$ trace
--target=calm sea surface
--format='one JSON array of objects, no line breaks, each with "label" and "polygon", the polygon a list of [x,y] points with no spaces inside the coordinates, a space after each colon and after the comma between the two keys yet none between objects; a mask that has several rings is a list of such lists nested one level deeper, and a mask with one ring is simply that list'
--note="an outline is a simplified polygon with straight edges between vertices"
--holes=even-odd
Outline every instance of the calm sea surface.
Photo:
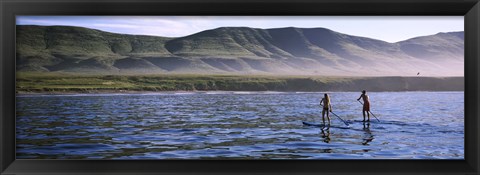
[{"label": "calm sea surface", "polygon": [[370,123],[362,123],[361,104],[356,101],[361,93],[345,92],[336,92],[330,93],[334,113],[351,124],[347,126],[333,114],[331,128],[312,127],[303,125],[302,121],[321,123],[321,109],[318,104],[324,93],[266,92],[198,92],[192,93],[167,92],[163,93],[123,94],[33,95],[17,95],[16,141],[18,159],[197,159],[201,158],[226,159],[411,159],[464,159],[464,92],[370,92],[371,110],[380,121],[372,117]]}]

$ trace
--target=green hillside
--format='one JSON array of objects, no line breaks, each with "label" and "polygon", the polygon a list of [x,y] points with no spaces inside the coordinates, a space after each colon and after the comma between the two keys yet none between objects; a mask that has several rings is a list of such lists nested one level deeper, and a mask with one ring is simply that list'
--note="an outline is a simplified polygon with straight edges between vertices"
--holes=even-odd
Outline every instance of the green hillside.
[{"label": "green hillside", "polygon": [[331,76],[412,76],[419,72],[426,76],[463,76],[463,32],[441,33],[429,36],[423,36],[396,43],[390,43],[369,38],[347,35],[323,28],[295,28],[259,29],[243,27],[225,27],[204,31],[183,37],[173,38],[117,34],[79,27],[63,26],[28,26],[18,25],[17,30],[17,72],[52,72],[84,74],[116,74],[120,75],[131,74],[224,74],[247,75],[298,75]]},{"label": "green hillside", "polygon": [[156,55],[171,55],[164,47],[165,43],[170,38],[159,37],[126,35],[116,34],[78,27],[54,26],[50,27],[36,26],[17,26],[17,66],[19,71],[64,71],[83,72],[88,70],[105,72],[114,71],[118,71],[118,68],[113,65],[118,60],[129,57]]}]

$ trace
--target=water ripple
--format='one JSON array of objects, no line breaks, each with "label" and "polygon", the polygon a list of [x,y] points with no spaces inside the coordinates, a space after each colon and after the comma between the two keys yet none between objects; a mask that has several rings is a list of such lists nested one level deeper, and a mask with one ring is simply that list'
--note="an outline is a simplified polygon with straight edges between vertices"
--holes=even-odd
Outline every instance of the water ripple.
[{"label": "water ripple", "polygon": [[[347,92],[334,92],[330,94],[334,112],[348,122],[350,126],[346,126],[336,117],[332,115],[332,127],[328,128],[304,126],[301,121],[321,122],[321,112],[318,105],[321,93],[270,92],[178,92],[135,94],[86,94],[64,95],[22,95],[17,97],[17,158],[22,159],[386,159],[464,159],[464,92],[393,92],[371,93],[372,111],[381,121],[374,119],[367,125],[362,122],[361,105],[355,101],[359,94]],[[445,101],[449,101],[449,106],[445,106]]]}]

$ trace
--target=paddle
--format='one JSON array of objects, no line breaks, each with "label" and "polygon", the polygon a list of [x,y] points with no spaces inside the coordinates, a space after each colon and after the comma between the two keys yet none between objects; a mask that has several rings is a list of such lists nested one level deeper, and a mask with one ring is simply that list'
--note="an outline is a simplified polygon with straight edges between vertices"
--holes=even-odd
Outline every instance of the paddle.
[{"label": "paddle", "polygon": [[[342,122],[348,126],[349,126],[349,124],[337,115],[334,113],[330,111],[330,113],[334,114],[335,116],[339,118]],[[323,105],[320,106],[325,107]]]},{"label": "paddle", "polygon": [[[369,114],[372,114],[378,121],[379,123],[380,121],[371,111],[367,111],[371,113]],[[359,103],[363,105],[363,103],[358,100],[357,100]]]}]

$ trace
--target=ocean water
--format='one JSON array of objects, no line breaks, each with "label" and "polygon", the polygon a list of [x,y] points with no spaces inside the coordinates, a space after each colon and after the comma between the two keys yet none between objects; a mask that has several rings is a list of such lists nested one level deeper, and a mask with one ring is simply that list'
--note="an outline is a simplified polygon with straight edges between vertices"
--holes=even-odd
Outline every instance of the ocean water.
[{"label": "ocean water", "polygon": [[[379,120],[371,116],[371,122],[362,122],[362,105],[356,101],[360,94],[356,92],[329,92],[335,115],[331,115],[331,127],[303,126],[302,121],[322,123],[319,101],[324,93],[280,92],[166,92],[162,93],[120,94],[33,95],[17,95],[16,118],[16,151],[17,159],[464,159],[464,92],[369,92],[372,112]],[[344,124],[338,117],[346,121],[349,125]]]}]

